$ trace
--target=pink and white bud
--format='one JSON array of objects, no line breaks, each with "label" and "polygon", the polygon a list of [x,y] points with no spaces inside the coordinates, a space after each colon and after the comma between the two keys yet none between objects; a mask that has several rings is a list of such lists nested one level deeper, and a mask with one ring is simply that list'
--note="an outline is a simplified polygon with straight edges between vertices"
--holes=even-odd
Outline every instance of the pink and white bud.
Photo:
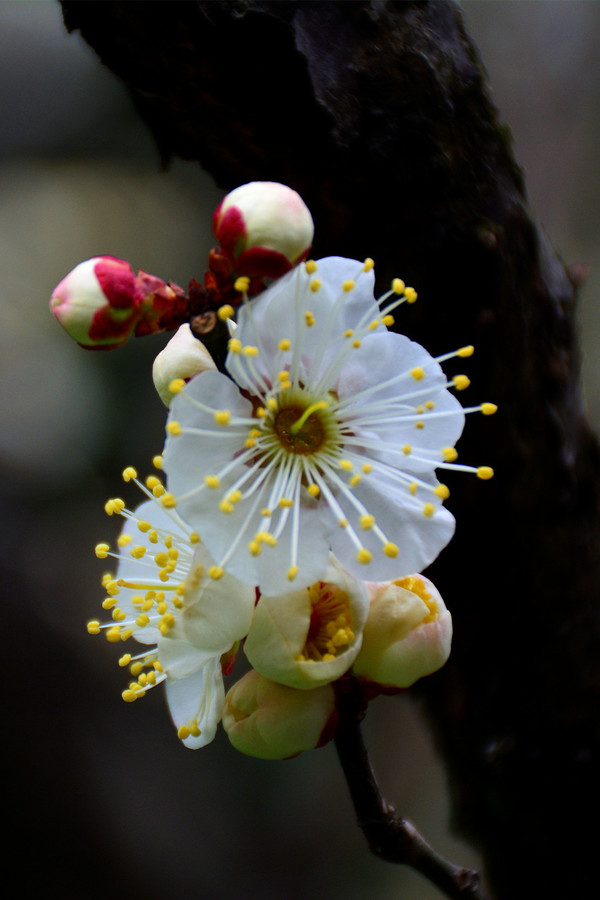
[{"label": "pink and white bud", "polygon": [[369,584],[371,603],[363,634],[362,646],[352,669],[357,677],[386,688],[407,688],[419,679],[436,671],[447,661],[451,649],[452,629],[451,616],[434,584],[422,575],[416,575],[390,582]]},{"label": "pink and white bud", "polygon": [[171,388],[174,382],[185,382],[195,375],[207,371],[216,371],[217,367],[212,357],[202,342],[194,336],[188,323],[181,325],[175,334],[154,360],[152,372],[155,387],[161,399],[166,406],[170,406],[175,394]]},{"label": "pink and white bud", "polygon": [[313,240],[314,228],[312,217],[302,198],[292,189],[282,184],[271,182],[252,182],[239,187],[228,194],[216,210],[213,217],[213,229],[224,254],[231,262],[238,274],[265,277],[279,277],[307,257]]},{"label": "pink and white bud", "polygon": [[129,263],[110,256],[90,258],[76,266],[55,288],[50,301],[50,309],[71,337],[86,349],[112,349],[123,345],[134,331],[142,313],[144,294]]},{"label": "pink and white bud", "polygon": [[222,723],[232,745],[245,754],[264,759],[283,759],[295,756],[306,750],[322,746],[333,736],[337,719],[334,690],[329,684],[309,691],[302,691],[270,681],[252,669],[231,688],[226,697]]},{"label": "pink and white bud", "polygon": [[369,606],[366,585],[344,570],[333,557],[320,582],[284,595],[272,597],[262,596],[258,602],[244,648],[247,657],[255,669],[268,679],[294,688],[309,689],[332,682],[342,676],[352,665],[360,649],[363,629]]}]

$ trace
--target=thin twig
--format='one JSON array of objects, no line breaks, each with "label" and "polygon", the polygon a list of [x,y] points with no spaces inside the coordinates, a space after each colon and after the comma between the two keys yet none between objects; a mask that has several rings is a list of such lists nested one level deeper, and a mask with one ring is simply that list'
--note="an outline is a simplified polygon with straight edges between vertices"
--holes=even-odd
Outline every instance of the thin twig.
[{"label": "thin twig", "polygon": [[339,721],[334,740],[342,768],[346,778],[359,824],[373,853],[386,861],[409,866],[429,880],[449,897],[458,900],[486,900],[480,888],[480,878],[477,872],[468,868],[455,865],[436,852],[425,840],[412,823],[396,814],[395,809],[384,798],[374,773],[362,735],[361,722],[366,708],[360,690],[350,682],[338,696]]}]

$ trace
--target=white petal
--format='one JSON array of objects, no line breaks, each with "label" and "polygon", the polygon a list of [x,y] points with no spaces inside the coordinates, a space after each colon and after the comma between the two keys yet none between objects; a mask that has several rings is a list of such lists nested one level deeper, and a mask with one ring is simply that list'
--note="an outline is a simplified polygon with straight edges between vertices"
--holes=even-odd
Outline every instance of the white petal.
[{"label": "white petal", "polygon": [[187,726],[190,721],[197,720],[201,733],[197,738],[192,735],[182,741],[187,748],[196,749],[206,745],[213,740],[222,714],[225,694],[219,660],[214,658],[195,673],[186,678],[167,681],[167,699],[172,719],[177,729],[183,725]]}]

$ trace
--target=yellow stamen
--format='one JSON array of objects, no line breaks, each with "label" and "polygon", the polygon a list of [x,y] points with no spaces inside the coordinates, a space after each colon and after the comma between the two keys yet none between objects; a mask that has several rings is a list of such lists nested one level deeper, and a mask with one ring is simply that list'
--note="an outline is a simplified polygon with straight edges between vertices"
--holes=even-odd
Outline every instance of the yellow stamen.
[{"label": "yellow stamen", "polygon": [[234,316],[234,310],[232,306],[227,303],[218,309],[217,314],[218,318],[223,321],[230,319]]},{"label": "yellow stamen", "polygon": [[476,470],[477,477],[483,480],[489,480],[494,476],[494,472],[492,468],[487,466],[481,466]]}]

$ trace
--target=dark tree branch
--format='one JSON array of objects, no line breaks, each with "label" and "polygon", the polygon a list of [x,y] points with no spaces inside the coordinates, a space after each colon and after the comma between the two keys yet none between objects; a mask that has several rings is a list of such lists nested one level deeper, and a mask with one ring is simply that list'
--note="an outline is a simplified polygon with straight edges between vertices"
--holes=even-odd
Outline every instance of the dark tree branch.
[{"label": "dark tree branch", "polygon": [[397,326],[436,354],[472,342],[477,350],[467,369],[474,385],[462,395],[466,404],[490,399],[501,406],[495,418],[470,420],[459,447],[463,461],[494,466],[498,475],[491,483],[449,477],[452,494],[448,504],[457,517],[457,535],[429,572],[454,614],[455,638],[450,664],[418,687],[448,767],[456,823],[482,849],[495,898],[593,896],[597,890],[596,837],[587,820],[600,790],[600,454],[582,412],[575,328],[575,281],[535,226],[528,209],[522,175],[512,156],[510,136],[490,100],[485,74],[463,26],[459,8],[452,2],[264,2],[64,2],[65,24],[77,28],[127,86],[164,155],[199,160],[226,190],[252,179],[281,180],[296,188],[309,204],[316,224],[315,255],[374,256],[383,289],[396,273],[417,288],[421,300],[403,315]]}]

